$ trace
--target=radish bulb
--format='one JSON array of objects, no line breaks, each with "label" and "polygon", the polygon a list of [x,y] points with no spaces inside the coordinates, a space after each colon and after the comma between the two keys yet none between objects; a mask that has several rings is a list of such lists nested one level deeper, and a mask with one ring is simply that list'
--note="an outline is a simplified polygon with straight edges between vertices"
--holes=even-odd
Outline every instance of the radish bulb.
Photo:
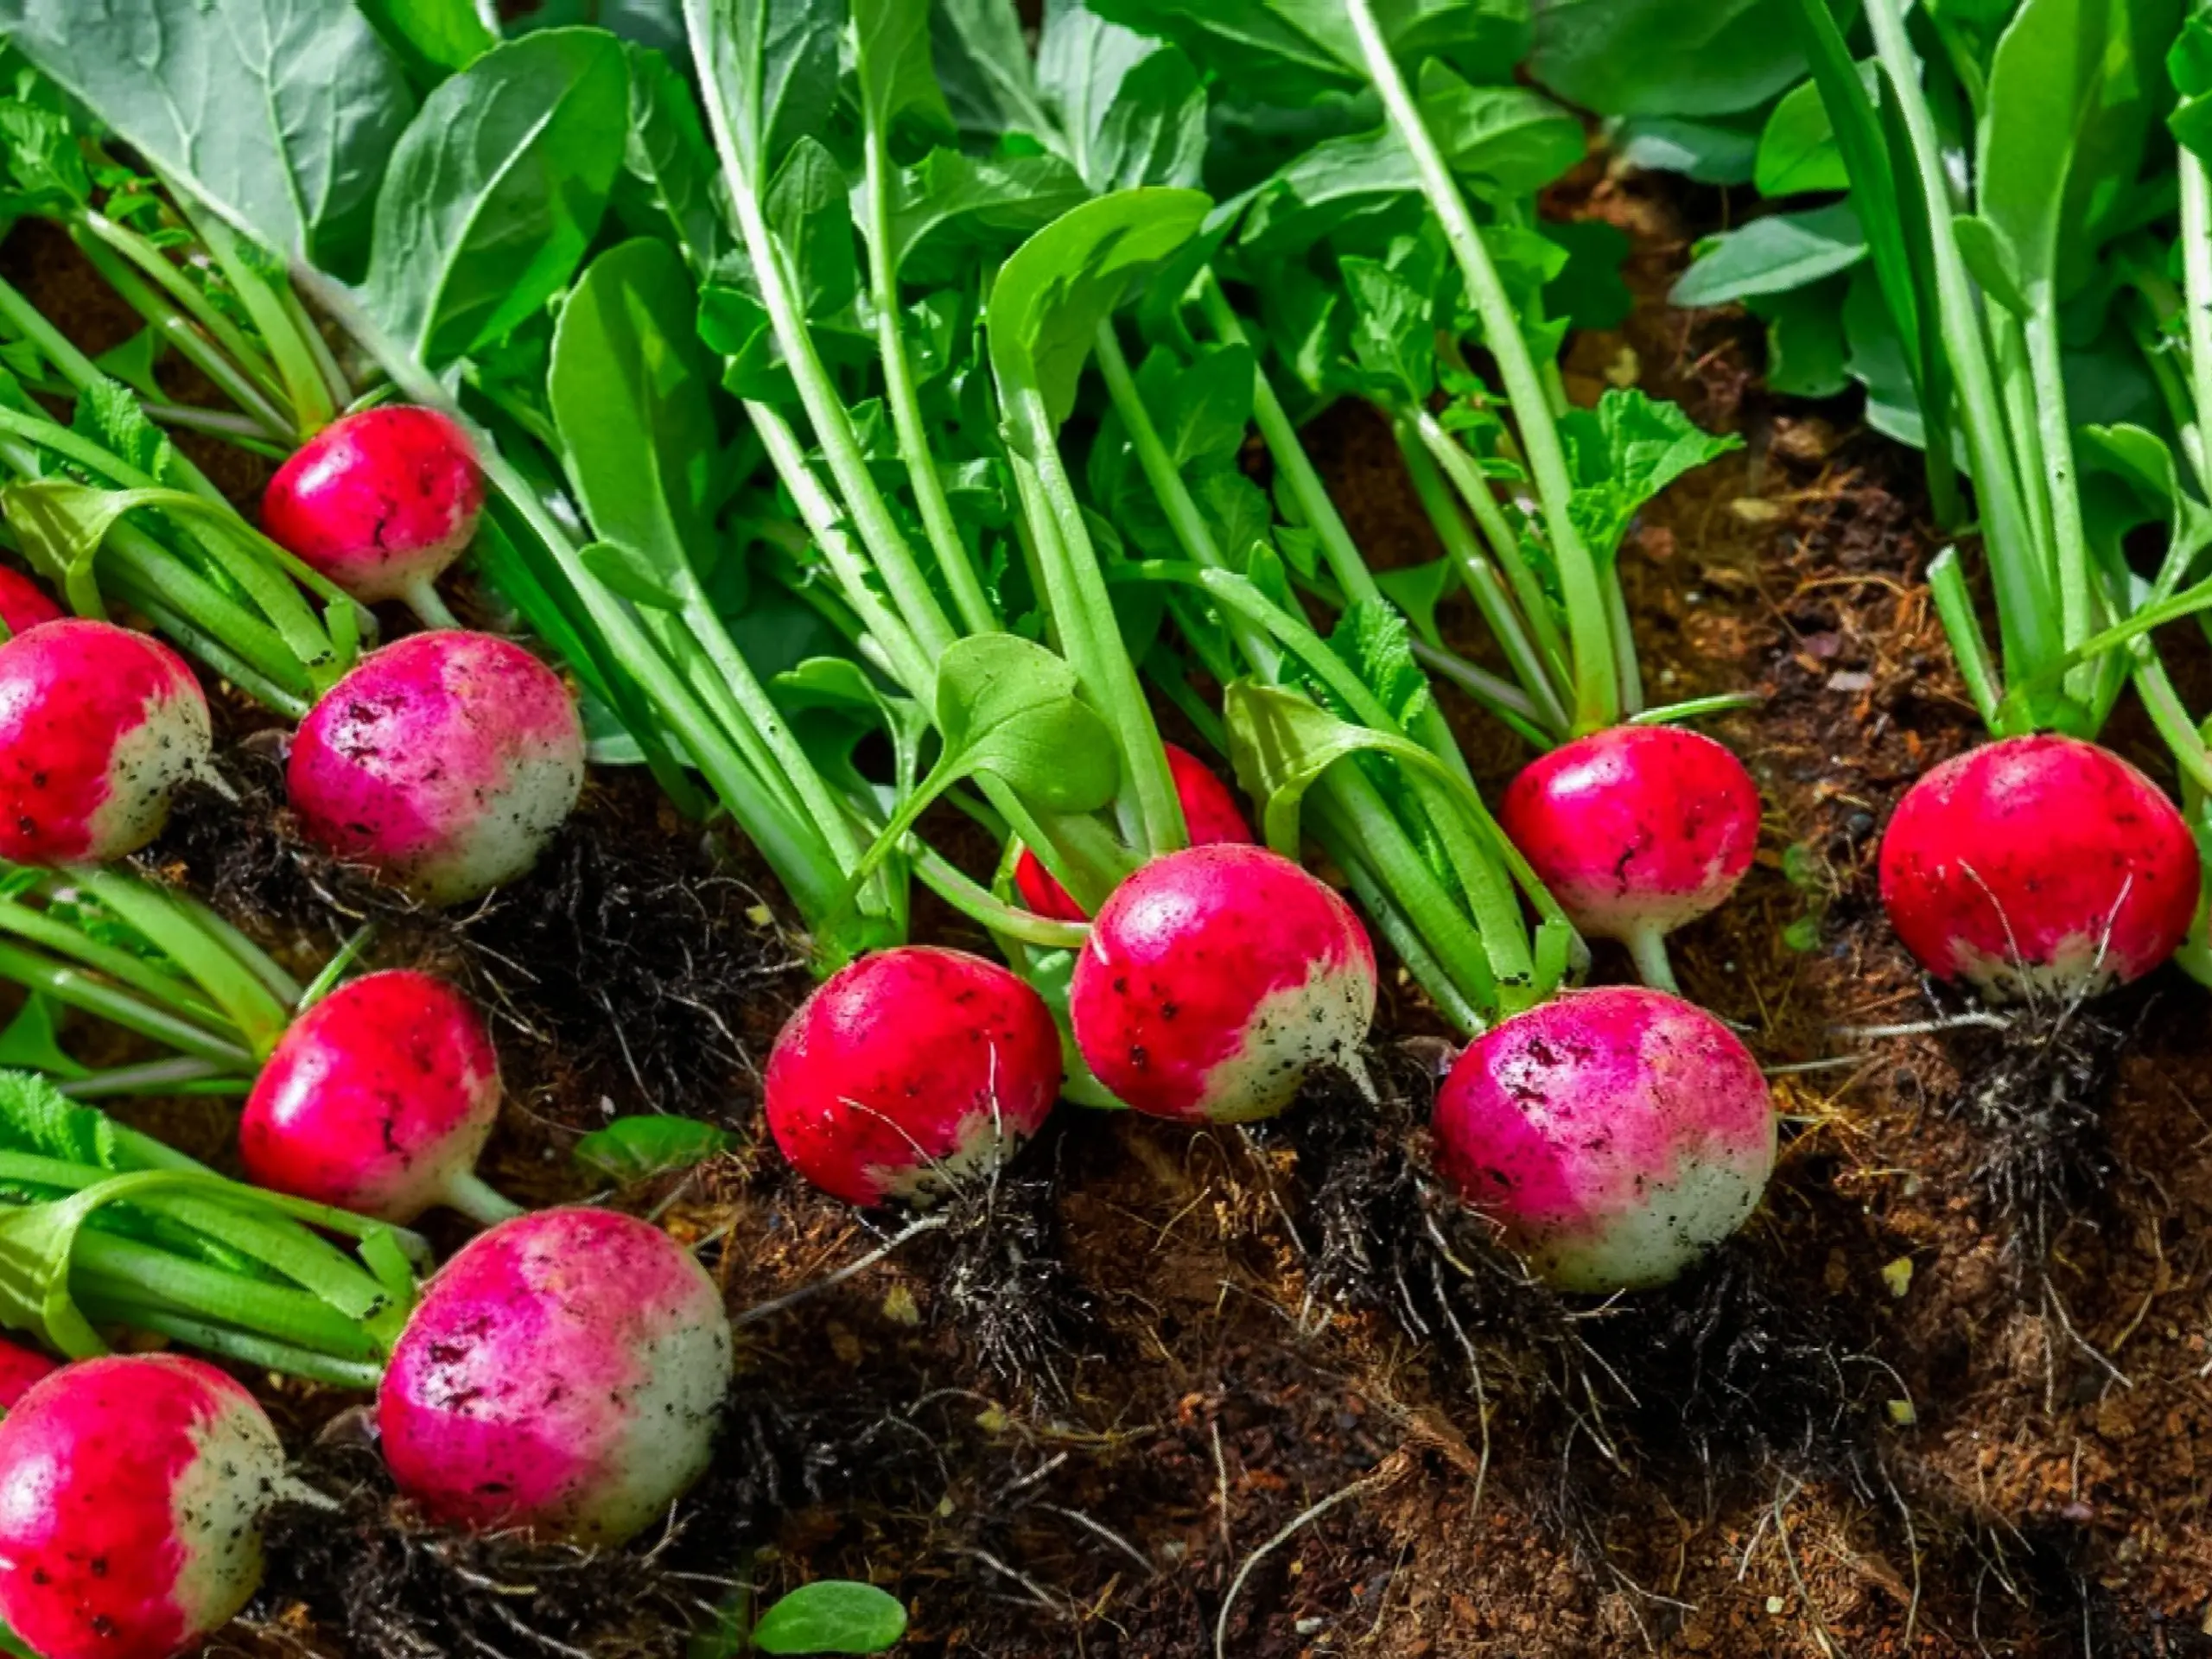
[{"label": "radish bulb", "polygon": [[1239,1122],[1271,1116],[1286,1107],[1313,1067],[1333,1063],[1359,1075],[1358,1052],[1373,1018],[1377,995],[1376,963],[1366,931],[1345,900],[1294,862],[1259,847],[1226,843],[1188,849],[1151,861],[1123,881],[1102,908],[1075,965],[1070,996],[1073,1035],[1097,1080],[1128,1105],[1149,1115],[1194,1122]]},{"label": "radish bulb", "polygon": [[2200,854],[2178,810],[2146,776],[2108,750],[2078,739],[2048,734],[1992,741],[1931,769],[1905,793],[1886,829],[1879,856],[1880,895],[1894,930],[1920,963],[1940,979],[1967,981],[1991,999],[2085,996],[2138,978],[2166,960],[2184,938],[2200,898]]},{"label": "radish bulb", "polygon": [[[1232,791],[1196,756],[1174,744],[1163,744],[1172,778],[1184,814],[1190,844],[1251,843],[1253,836]],[[1019,855],[1014,873],[1014,883],[1026,906],[1033,912],[1057,920],[1082,923],[1089,916],[1026,846]]]},{"label": "radish bulb", "polygon": [[1717,741],[1677,728],[1624,726],[1593,733],[1548,752],[1523,769],[1505,791],[1498,817],[1502,827],[1576,926],[1586,935],[1615,939],[1629,947],[1647,982],[1666,989],[1673,985],[1662,942],[1667,934],[1717,907],[1732,893],[1753,861],[1761,806],[1757,787],[1738,759]]},{"label": "radish bulb", "polygon": [[269,1419],[244,1388],[215,1369],[185,1357],[157,1356],[98,1358],[63,1368],[28,1392],[0,1423],[0,1618],[44,1659],[166,1659],[191,1649],[230,1621],[258,1587],[263,1568],[260,1518],[286,1485],[284,1453]]},{"label": "radish bulb", "polygon": [[370,865],[427,903],[448,904],[476,897],[526,872],[574,808],[584,779],[584,738],[575,703],[556,672],[518,645],[486,634],[454,630],[416,634],[371,653],[322,698],[299,728],[288,760],[288,794],[309,836],[342,859]]},{"label": "radish bulb", "polygon": [[239,1128],[239,1152],[248,1173],[257,1185],[404,1225],[434,1205],[447,1205],[487,1225],[518,1212],[474,1173],[474,1164],[494,1126],[501,1097],[496,1054],[485,1020],[465,995],[444,980],[414,970],[391,970],[348,981],[291,1024],[265,1065],[246,1101]]},{"label": "radish bulb", "polygon": [[111,861],[144,847],[162,830],[176,787],[207,770],[212,741],[208,704],[191,671],[176,653],[151,637],[101,621],[69,618],[39,626],[0,645],[0,858],[29,864]]},{"label": "radish bulb", "polygon": [[32,579],[10,568],[0,566],[0,623],[4,623],[10,637],[47,622],[60,619],[65,613]]},{"label": "radish bulb", "polygon": [[855,1205],[931,1201],[1001,1163],[1043,1124],[1063,1081],[1058,1030],[1039,994],[1006,969],[964,952],[910,945],[876,953],[847,966],[815,990],[789,1020],[777,1039],[766,1076],[764,1103],[770,1133],[786,1159],[814,1185]]},{"label": "radish bulb", "polygon": [[432,628],[456,626],[432,585],[465,549],[474,533],[485,495],[481,469],[467,437],[449,417],[428,408],[387,404],[346,416],[325,428],[280,467],[264,494],[262,525],[270,537],[364,604],[404,599]]},{"label": "radish bulb", "polygon": [[435,1520],[480,1531],[517,1526],[587,1545],[618,1545],[652,1523],[706,1469],[731,1374],[733,1335],[719,1289],[688,1252],[648,1223],[604,1210],[569,1207],[525,1214],[480,1234],[431,1281],[390,1360],[377,1407],[384,1452],[399,1488]]},{"label": "radish bulb", "polygon": [[1670,995],[1639,987],[1569,991],[1480,1035],[1458,1058],[1438,1096],[1433,1123],[1439,1173],[1460,1198],[1495,1220],[1536,1275],[1560,1290],[1600,1293],[1667,1284],[1739,1227],[1757,1207],[1777,1160],[1777,1125],[1765,1079],[1745,1046],[1713,1016]]},{"label": "radish bulb", "polygon": [[35,1351],[0,1339],[0,1412],[10,1411],[31,1388],[60,1368],[60,1363]]}]

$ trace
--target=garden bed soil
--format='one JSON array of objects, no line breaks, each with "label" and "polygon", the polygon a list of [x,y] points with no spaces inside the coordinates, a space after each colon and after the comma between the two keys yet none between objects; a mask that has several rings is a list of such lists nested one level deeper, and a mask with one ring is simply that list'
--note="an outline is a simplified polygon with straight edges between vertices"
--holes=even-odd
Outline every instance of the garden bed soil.
[{"label": "garden bed soil", "polygon": [[[1659,297],[1723,199],[1588,168],[1560,200],[1631,232],[1637,312],[1621,331],[1578,340],[1567,383],[1578,400],[1634,378],[1746,445],[1669,491],[1622,554],[1655,701],[1756,688],[1764,704],[1715,723],[1758,778],[1767,808],[1759,861],[1733,904],[1676,938],[1684,988],[1745,1032],[1776,1079],[1787,1123],[1782,1172],[1747,1237],[1706,1275],[1632,1306],[1568,1308],[1491,1282],[1467,1306],[1479,1388],[1457,1340],[1409,1334],[1381,1273],[1316,1274],[1315,1255],[1351,1215],[1421,1261],[1418,1185],[1374,1131],[1376,1109],[1338,1084],[1309,1090],[1301,1122],[1245,1135],[1065,1109],[1022,1166],[1052,1183],[1011,1182],[990,1248],[1020,1224],[1049,1339],[994,1370],[945,1309],[948,1282],[979,1259],[938,1235],[744,1330],[737,1408],[716,1468],[667,1535],[601,1561],[501,1540],[465,1545],[415,1528],[385,1491],[346,1401],[289,1384],[264,1388],[291,1443],[346,1508],[279,1522],[268,1589],[222,1644],[297,1654],[679,1655],[679,1623],[749,1572],[766,1592],[830,1574],[873,1578],[909,1600],[908,1655],[1160,1659],[1461,1656],[2181,1656],[2212,1653],[2212,1060],[2202,993],[2170,969],[2039,1046],[1972,1028],[1873,1039],[1843,1033],[1944,1015],[1880,920],[1872,874],[1879,824],[1905,784],[1977,735],[1920,578],[1932,547],[1910,456],[1858,429],[1848,402],[1812,408],[1763,392],[1757,331],[1737,317],[1674,312]],[[295,954],[319,954],[374,917],[379,962],[426,961],[461,973],[499,1013],[511,1106],[486,1173],[525,1198],[589,1197],[567,1148],[614,1112],[676,1109],[737,1130],[742,1150],[616,1197],[700,1247],[740,1311],[805,1287],[880,1242],[861,1220],[801,1188],[756,1146],[759,1064],[808,979],[763,873],[662,808],[641,776],[605,772],[537,876],[462,918],[414,915],[209,800],[183,810],[155,860]],[[1315,435],[1356,535],[1384,564],[1435,556],[1375,422],[1339,410]],[[1977,1179],[1993,1149],[2046,1129],[2053,1097],[2096,1102],[2047,1260]],[[56,240],[26,226],[0,253],[0,268],[96,352],[127,333]],[[1376,1058],[1391,1113],[1418,1124],[1440,1029],[1401,983],[1387,988]],[[1471,758],[1491,783],[1516,764],[1510,738],[1455,708]],[[266,800],[268,741],[229,711],[232,774]],[[221,1147],[222,1112],[200,1104],[160,1120],[199,1151]]]}]

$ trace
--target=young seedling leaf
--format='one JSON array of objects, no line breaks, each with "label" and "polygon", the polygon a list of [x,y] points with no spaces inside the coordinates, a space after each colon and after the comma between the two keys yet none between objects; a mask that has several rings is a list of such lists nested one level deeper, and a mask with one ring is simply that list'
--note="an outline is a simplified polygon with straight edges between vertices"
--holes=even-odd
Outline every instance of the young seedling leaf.
[{"label": "young seedling leaf", "polygon": [[573,1158],[583,1170],[621,1185],[673,1171],[690,1167],[731,1148],[736,1137],[716,1126],[681,1116],[645,1115],[621,1117],[582,1138],[573,1148]]},{"label": "young seedling leaf", "polygon": [[883,1652],[899,1641],[906,1627],[906,1611],[898,1599],[874,1586],[844,1580],[820,1580],[789,1592],[768,1609],[752,1630],[752,1644],[761,1652],[777,1655],[866,1655]]}]

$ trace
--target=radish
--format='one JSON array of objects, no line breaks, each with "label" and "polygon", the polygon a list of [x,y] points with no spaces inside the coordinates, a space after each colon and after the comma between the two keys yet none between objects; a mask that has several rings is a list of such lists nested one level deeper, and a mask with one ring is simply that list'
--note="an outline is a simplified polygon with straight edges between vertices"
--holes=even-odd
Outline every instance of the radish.
[{"label": "radish", "polygon": [[0,1411],[12,1410],[23,1395],[38,1382],[60,1368],[60,1363],[41,1353],[0,1339]]},{"label": "radish", "polygon": [[435,976],[403,969],[349,981],[291,1024],[248,1096],[239,1127],[239,1154],[255,1185],[404,1225],[435,1204],[449,1205],[486,1224],[516,1215],[516,1208],[481,1182],[473,1169],[497,1118],[501,1092],[495,1050],[482,1016],[461,991]]},{"label": "radish", "polygon": [[386,404],[345,416],[325,428],[289,458],[271,480],[262,503],[263,528],[270,537],[365,604],[404,599],[431,627],[454,626],[432,585],[468,544],[476,527],[486,493],[481,469],[467,437],[451,419],[429,408]]},{"label": "radish", "polygon": [[1548,752],[1522,771],[1504,792],[1499,823],[1580,931],[1629,945],[1647,982],[1672,988],[1662,943],[1666,934],[1716,908],[1732,892],[1751,863],[1759,831],[1760,802],[1756,785],[1738,758],[1724,746],[1701,734],[1667,726],[1622,726],[1591,734]]},{"label": "radish", "polygon": [[11,637],[46,622],[58,620],[66,613],[32,579],[10,568],[0,566],[0,623],[3,623]]},{"label": "radish", "polygon": [[378,1400],[383,1451],[399,1487],[435,1520],[474,1529],[525,1527],[584,1544],[618,1545],[654,1522],[706,1469],[731,1372],[732,1332],[719,1289],[687,1251],[649,1224],[602,1209],[566,1208],[531,1213],[499,1224],[467,1244],[431,1281],[393,1352]]},{"label": "radish", "polygon": [[1377,1002],[1376,957],[1364,929],[1344,899],[1293,861],[1256,846],[1224,843],[1174,852],[1150,861],[1122,882],[1102,908],[1074,967],[1070,1007],[1077,1046],[1099,1081],[1135,1110],[1185,1121],[1244,1122],[1273,1116],[1288,1103],[1312,1068],[1330,1062],[1353,1071]]},{"label": "radish", "polygon": [[0,1423],[0,1617],[44,1659],[165,1659],[194,1647],[238,1613],[259,1585],[263,1567],[260,1517],[287,1484],[283,1451],[270,1421],[245,1389],[211,1366],[183,1357],[161,1356],[96,1358],[62,1369],[29,1391]]},{"label": "radish", "polygon": [[526,872],[575,806],[584,779],[584,739],[575,703],[556,674],[521,646],[486,634],[454,630],[416,634],[374,652],[327,694],[300,726],[288,760],[289,798],[310,836],[341,858],[373,867],[426,902],[445,905],[475,897]]},{"label": "radish", "polygon": [[1906,792],[1885,831],[1879,857],[1880,895],[1894,930],[1923,966],[1941,979],[1967,981],[1993,1000],[2045,992],[2080,997],[2139,977],[2164,961],[2184,939],[2200,896],[2200,854],[2178,810],[2145,775],[2107,750],[2079,739],[2047,734],[1993,741],[1931,769]]},{"label": "radish", "polygon": [[1462,1198],[1495,1220],[1539,1278],[1564,1291],[1606,1292],[1665,1284],[1736,1230],[1757,1207],[1777,1159],[1777,1126],[1767,1085],[1755,1060],[1726,1027],[1703,1011],[1662,991],[1622,987],[1567,992],[1478,1036],[1458,1058],[1438,1096],[1433,1124],[1439,1173]]},{"label": "radish", "polygon": [[[1252,834],[1230,790],[1197,757],[1175,744],[1163,744],[1170,773],[1185,817],[1190,845],[1252,842]],[[1025,905],[1033,912],[1058,920],[1082,923],[1089,916],[1026,846],[1019,855],[1014,874],[1014,885]]]},{"label": "radish", "polygon": [[1063,1081],[1058,1031],[1039,993],[1001,966],[959,951],[912,945],[882,951],[853,963],[817,988],[792,1015],[776,1040],[766,1077],[764,1106],[771,1134],[786,1159],[813,1185],[853,1204],[930,1200],[1001,1162],[1046,1120]]},{"label": "radish", "polygon": [[206,696],[178,654],[146,635],[100,621],[71,618],[37,626],[0,645],[0,857],[24,864],[110,861],[139,849],[160,832],[177,785],[207,770],[212,743]]}]

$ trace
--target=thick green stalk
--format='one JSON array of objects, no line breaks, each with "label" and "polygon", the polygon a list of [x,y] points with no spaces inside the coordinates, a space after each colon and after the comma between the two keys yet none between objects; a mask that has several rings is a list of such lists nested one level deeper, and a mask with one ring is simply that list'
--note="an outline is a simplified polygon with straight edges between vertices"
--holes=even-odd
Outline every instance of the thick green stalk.
[{"label": "thick green stalk", "polygon": [[250,1076],[258,1070],[260,1058],[243,1044],[213,1033],[200,1025],[61,963],[14,944],[0,942],[0,976],[67,1006],[77,1007],[168,1047],[205,1061],[228,1074]]},{"label": "thick green stalk", "polygon": [[1574,671],[1574,729],[1584,733],[1617,724],[1622,712],[1611,626],[1599,568],[1568,509],[1573,489],[1546,388],[1479,229],[1391,54],[1370,0],[1343,0],[1369,72],[1392,127],[1412,156],[1426,196],[1459,267],[1516,416],[1522,449],[1528,458],[1565,598]]},{"label": "thick green stalk", "polygon": [[2178,160],[2182,251],[2186,302],[2183,308],[2189,345],[2189,373],[2195,404],[2192,420],[2183,427],[2183,436],[2201,489],[2212,492],[2212,187],[2204,162],[2191,149],[2183,145]]}]

